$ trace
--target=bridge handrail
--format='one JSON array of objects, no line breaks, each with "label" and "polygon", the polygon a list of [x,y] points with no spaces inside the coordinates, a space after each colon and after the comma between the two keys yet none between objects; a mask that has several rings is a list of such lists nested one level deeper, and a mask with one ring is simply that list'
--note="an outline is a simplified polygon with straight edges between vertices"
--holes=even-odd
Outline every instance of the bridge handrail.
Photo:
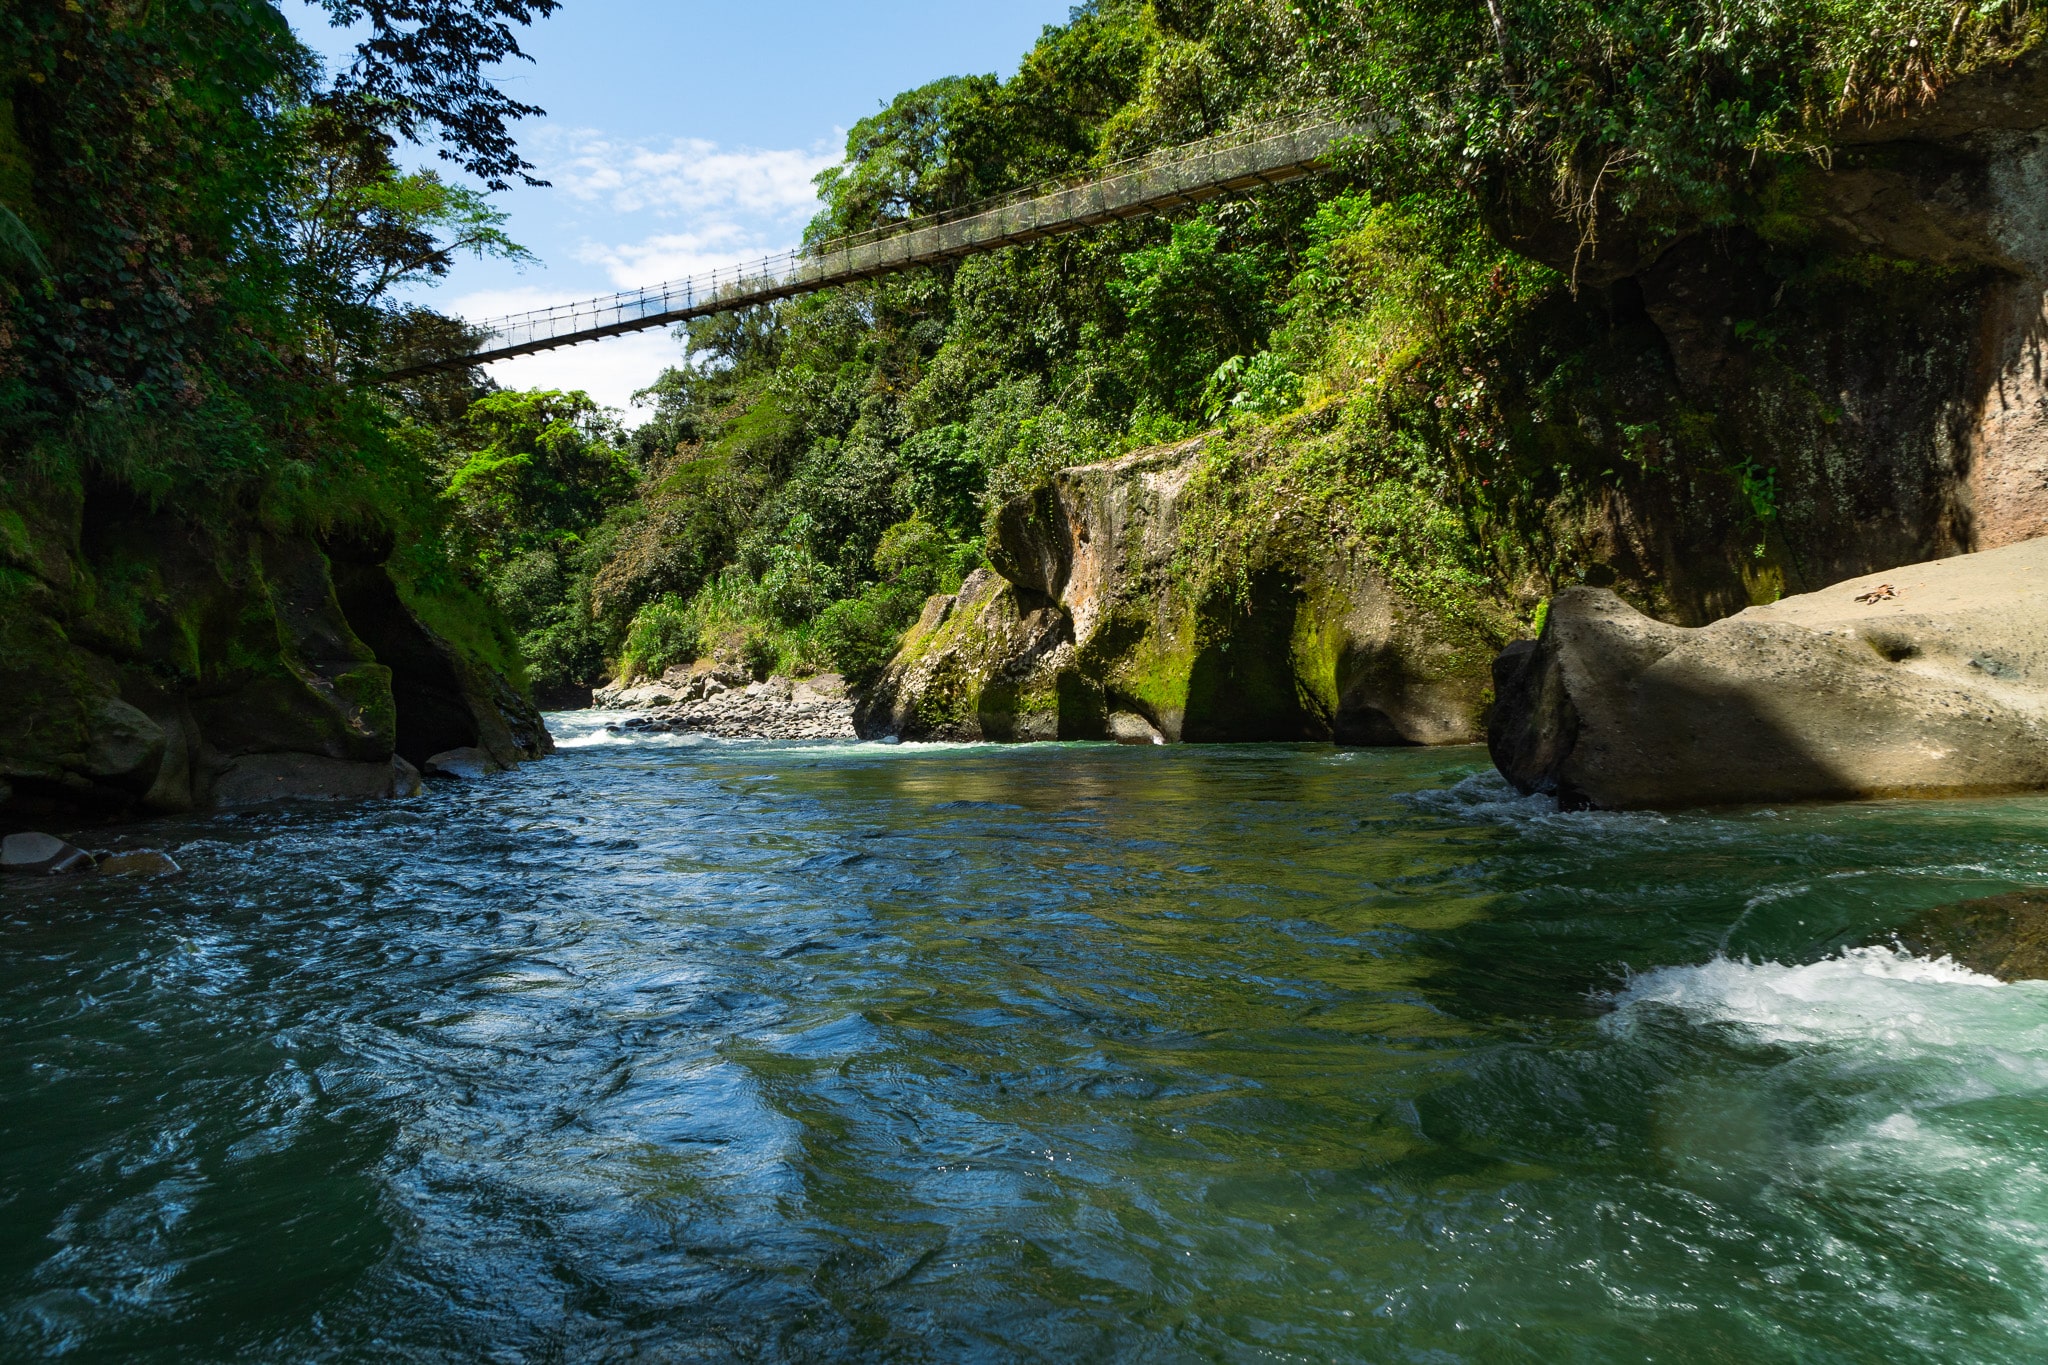
[{"label": "bridge handrail", "polygon": [[1333,116],[1280,118],[1132,156],[1094,168],[1055,177],[964,204],[905,219],[891,221],[863,231],[824,240],[801,249],[821,254],[856,248],[922,228],[957,221],[1085,185],[1111,183],[1222,150],[1327,129],[1335,130],[1355,126],[1349,121]]},{"label": "bridge handrail", "polygon": [[1084,186],[1107,186],[1226,149],[1329,130],[1332,139],[1359,126],[1336,118],[1274,120],[1124,159],[1094,170],[1060,177],[959,206],[820,241],[763,258],[656,285],[489,319],[473,325],[487,338],[513,344],[539,339],[539,330],[579,332],[692,308],[726,294],[746,294],[796,275],[801,266],[923,229],[972,218]]}]

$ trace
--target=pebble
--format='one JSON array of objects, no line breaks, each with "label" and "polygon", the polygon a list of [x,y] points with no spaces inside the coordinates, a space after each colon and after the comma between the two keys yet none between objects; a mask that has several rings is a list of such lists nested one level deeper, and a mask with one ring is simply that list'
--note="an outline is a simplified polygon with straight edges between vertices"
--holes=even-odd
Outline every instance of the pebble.
[{"label": "pebble", "polygon": [[639,732],[701,733],[723,738],[778,739],[855,739],[853,723],[854,704],[835,679],[823,686],[780,679],[738,687],[711,686],[717,680],[706,678],[703,695],[664,706],[655,706],[605,726],[608,733]]}]

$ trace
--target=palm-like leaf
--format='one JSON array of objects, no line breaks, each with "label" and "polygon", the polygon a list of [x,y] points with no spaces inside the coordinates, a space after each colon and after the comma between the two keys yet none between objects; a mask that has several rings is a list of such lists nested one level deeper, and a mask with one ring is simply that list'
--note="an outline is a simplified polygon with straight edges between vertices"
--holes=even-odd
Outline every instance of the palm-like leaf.
[{"label": "palm-like leaf", "polygon": [[27,262],[40,275],[48,277],[52,272],[33,234],[20,217],[0,203],[0,245]]}]

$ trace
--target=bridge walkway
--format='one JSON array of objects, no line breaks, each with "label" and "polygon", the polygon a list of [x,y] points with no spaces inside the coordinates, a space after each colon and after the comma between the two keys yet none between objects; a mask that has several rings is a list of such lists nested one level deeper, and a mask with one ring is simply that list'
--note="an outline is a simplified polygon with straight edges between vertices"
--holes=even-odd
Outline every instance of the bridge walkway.
[{"label": "bridge walkway", "polygon": [[1357,124],[1327,121],[1278,127],[1269,125],[1214,137],[1117,163],[1092,176],[1037,186],[992,200],[830,241],[703,276],[490,320],[479,325],[486,333],[477,351],[391,372],[389,378],[471,366],[760,305],[813,291],[1162,211],[1240,190],[1284,183],[1325,169],[1338,142],[1366,131]]}]

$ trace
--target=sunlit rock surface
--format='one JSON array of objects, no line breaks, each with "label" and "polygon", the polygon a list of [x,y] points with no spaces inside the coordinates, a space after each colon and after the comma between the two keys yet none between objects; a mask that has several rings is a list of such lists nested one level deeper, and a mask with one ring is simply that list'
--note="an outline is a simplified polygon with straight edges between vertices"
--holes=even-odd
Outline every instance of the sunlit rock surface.
[{"label": "sunlit rock surface", "polygon": [[1541,640],[1512,646],[1496,664],[1497,701],[1488,740],[1497,766],[1521,791],[1550,793],[1567,807],[1648,808],[1826,798],[1959,795],[2048,789],[2048,537],[1980,553],[1898,568],[1746,611],[1692,630],[1654,621],[1606,590],[1574,587],[1556,596]]}]

